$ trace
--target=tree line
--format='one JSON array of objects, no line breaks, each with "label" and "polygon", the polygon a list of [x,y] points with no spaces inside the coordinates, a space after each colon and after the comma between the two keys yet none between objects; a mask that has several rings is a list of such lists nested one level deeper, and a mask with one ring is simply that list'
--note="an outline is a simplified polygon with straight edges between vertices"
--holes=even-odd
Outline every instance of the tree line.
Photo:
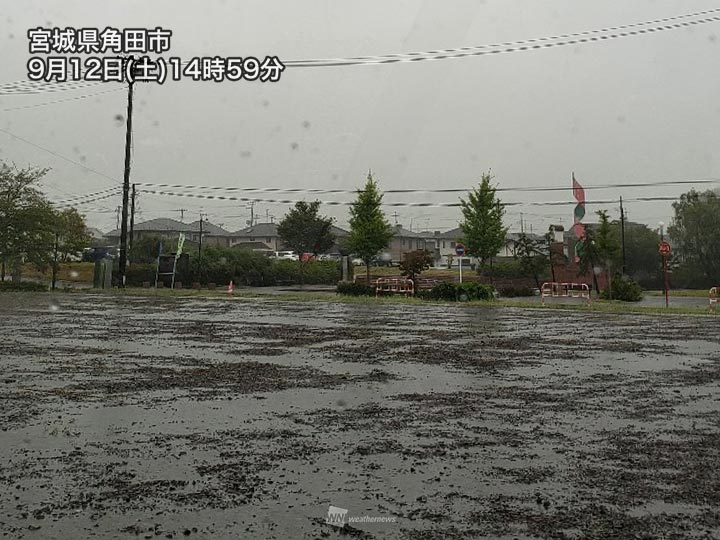
[{"label": "tree line", "polygon": [[[30,167],[23,169],[0,162],[0,277],[4,280],[7,273],[19,278],[23,264],[31,264],[43,272],[49,268],[57,272],[58,265],[79,254],[91,242],[84,218],[75,208],[57,209],[49,202],[40,189],[40,183],[49,170]],[[692,189],[673,204],[674,217],[668,231],[675,248],[671,264],[672,274],[686,286],[703,287],[720,283],[720,196],[714,191],[698,192]],[[609,282],[617,275],[629,275],[647,286],[659,286],[661,265],[657,233],[644,225],[625,224],[625,249],[621,251],[621,226],[618,220],[612,221],[606,210],[597,211],[599,224],[587,227],[579,264],[580,268],[596,277],[598,271],[605,272]],[[504,224],[505,206],[499,198],[489,172],[481,175],[479,184],[459,200],[462,215],[460,240],[466,246],[467,254],[478,259],[481,274],[503,246],[508,230]],[[366,276],[369,281],[371,260],[390,244],[394,231],[382,209],[383,194],[370,171],[364,185],[356,190],[356,197],[350,207],[349,234],[343,241],[342,250],[363,260],[366,266]],[[299,201],[291,208],[279,223],[278,234],[289,248],[299,253],[320,254],[330,248],[336,241],[332,229],[334,219],[320,214],[321,201]],[[554,266],[549,249],[552,240],[550,230],[541,241],[522,233],[516,244],[515,256],[526,274],[537,280]],[[405,272],[414,275],[432,262],[428,254],[417,253],[406,256]]]}]

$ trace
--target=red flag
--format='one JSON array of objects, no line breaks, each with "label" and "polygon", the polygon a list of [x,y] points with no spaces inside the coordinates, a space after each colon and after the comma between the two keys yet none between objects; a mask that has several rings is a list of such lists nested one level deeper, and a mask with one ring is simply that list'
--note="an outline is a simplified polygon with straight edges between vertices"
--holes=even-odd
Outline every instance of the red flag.
[{"label": "red flag", "polygon": [[579,204],[585,203],[585,193],[584,189],[575,178],[574,173],[572,174],[573,192],[574,196]]}]

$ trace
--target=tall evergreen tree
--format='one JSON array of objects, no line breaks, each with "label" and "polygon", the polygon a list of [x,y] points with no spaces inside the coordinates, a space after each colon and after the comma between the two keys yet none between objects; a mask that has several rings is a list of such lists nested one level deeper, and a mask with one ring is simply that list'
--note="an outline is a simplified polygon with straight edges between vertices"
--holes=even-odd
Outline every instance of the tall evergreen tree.
[{"label": "tall evergreen tree", "polygon": [[597,249],[599,261],[605,272],[608,288],[611,292],[611,284],[613,268],[619,267],[621,258],[621,246],[613,232],[613,228],[606,210],[601,210],[596,212],[600,221],[596,236]]},{"label": "tall evergreen tree", "polygon": [[461,199],[461,206],[464,220],[461,224],[461,229],[463,233],[463,242],[469,254],[479,259],[481,268],[484,268],[486,262],[497,254],[504,244],[508,228],[503,226],[504,206],[496,195],[496,191],[491,184],[492,176],[486,172],[482,177],[479,187],[472,190],[468,195],[467,200]]},{"label": "tall evergreen tree", "polygon": [[357,189],[357,198],[350,208],[350,233],[348,237],[347,245],[350,251],[365,262],[367,282],[370,283],[370,263],[373,257],[388,246],[393,236],[393,231],[381,208],[382,196],[374,179],[369,171],[364,189]]}]

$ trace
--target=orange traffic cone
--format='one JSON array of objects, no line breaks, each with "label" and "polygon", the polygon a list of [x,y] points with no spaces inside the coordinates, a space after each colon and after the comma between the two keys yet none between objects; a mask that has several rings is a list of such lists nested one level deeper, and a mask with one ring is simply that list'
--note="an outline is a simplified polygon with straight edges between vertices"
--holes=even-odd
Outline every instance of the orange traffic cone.
[{"label": "orange traffic cone", "polygon": [[227,290],[228,293],[231,294],[232,294],[234,289],[232,279],[229,283]]}]

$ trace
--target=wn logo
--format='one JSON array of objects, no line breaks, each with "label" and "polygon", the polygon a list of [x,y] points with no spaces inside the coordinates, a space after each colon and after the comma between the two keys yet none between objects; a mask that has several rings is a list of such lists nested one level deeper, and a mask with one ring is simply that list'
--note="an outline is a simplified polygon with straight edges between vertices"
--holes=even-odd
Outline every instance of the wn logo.
[{"label": "wn logo", "polygon": [[335,525],[333,526],[343,527],[346,521],[348,510],[330,505],[328,509],[328,513],[326,519],[326,524]]}]

